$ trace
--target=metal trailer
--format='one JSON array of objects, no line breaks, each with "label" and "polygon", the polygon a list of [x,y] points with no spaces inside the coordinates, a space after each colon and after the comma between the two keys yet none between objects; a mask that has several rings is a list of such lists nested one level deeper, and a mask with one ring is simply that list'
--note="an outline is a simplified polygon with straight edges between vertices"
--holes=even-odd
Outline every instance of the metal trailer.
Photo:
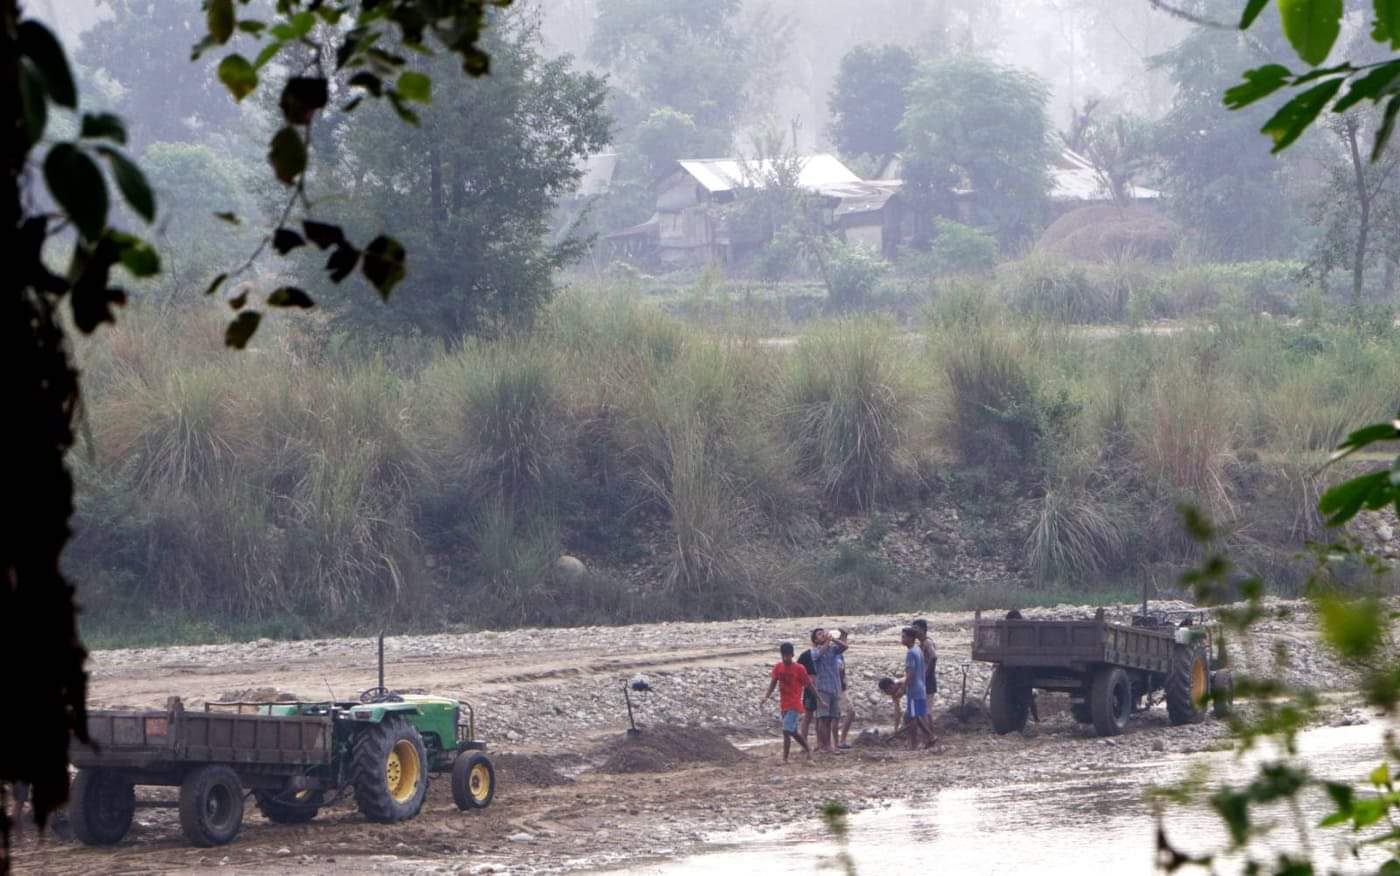
[{"label": "metal trailer", "polygon": [[1108,622],[1100,609],[1092,620],[1024,620],[1016,611],[996,620],[984,620],[979,610],[974,619],[972,659],[995,664],[989,691],[989,713],[994,731],[1000,734],[1021,730],[1034,707],[1035,690],[1069,693],[1074,720],[1093,726],[1100,737],[1121,734],[1131,714],[1165,700],[1173,725],[1201,722],[1209,704],[1218,718],[1228,715],[1232,702],[1232,679],[1212,641],[1220,641],[1201,613],[1136,613],[1130,625]]},{"label": "metal trailer", "polygon": [[318,714],[276,715],[213,710],[187,711],[178,698],[171,698],[167,710],[133,711],[94,710],[87,715],[90,744],[74,743],[69,754],[78,771],[70,792],[69,816],[75,835],[87,845],[104,845],[119,842],[129,829],[137,803],[134,791],[136,785],[177,786],[180,790],[178,803],[142,802],[149,806],[178,806],[182,830],[193,845],[212,846],[229,842],[241,827],[245,789],[276,810],[281,800],[289,821],[301,821],[315,814],[323,791],[333,787],[334,721],[329,707]]}]

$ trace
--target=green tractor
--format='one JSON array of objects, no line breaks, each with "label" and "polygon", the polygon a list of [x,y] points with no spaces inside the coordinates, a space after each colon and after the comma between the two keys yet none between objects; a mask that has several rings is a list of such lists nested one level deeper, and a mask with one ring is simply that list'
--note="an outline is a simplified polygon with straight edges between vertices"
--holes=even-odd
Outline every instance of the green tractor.
[{"label": "green tractor", "polygon": [[160,805],[134,795],[136,785],[178,787],[181,828],[193,845],[208,847],[230,843],[241,828],[245,793],[250,791],[261,812],[271,821],[286,824],[308,823],[320,810],[351,794],[368,821],[392,823],[416,817],[425,801],[430,773],[451,773],[453,798],[461,810],[483,809],[491,803],[495,793],[495,769],[476,736],[472,705],[449,697],[399,694],[383,686],[383,636],[379,640],[379,685],[363,692],[356,701],[257,703],[206,703],[203,711],[188,710],[173,696],[164,711],[90,710],[88,716],[89,743],[73,742],[69,754],[78,771],[70,790],[68,817],[76,838],[90,846],[119,843],[128,831],[137,805]]},{"label": "green tractor", "polygon": [[[474,710],[469,703],[444,696],[395,693],[384,685],[383,635],[378,638],[379,684],[362,692],[355,702],[268,704],[265,715],[329,715],[333,720],[333,754],[320,777],[327,786],[351,790],[358,808],[369,821],[391,823],[416,817],[424,802],[430,773],[450,773],[454,802],[462,811],[489,807],[495,792],[495,769],[475,731]],[[255,803],[267,818],[282,823],[300,823],[311,819],[326,801],[322,790],[254,790]]]}]

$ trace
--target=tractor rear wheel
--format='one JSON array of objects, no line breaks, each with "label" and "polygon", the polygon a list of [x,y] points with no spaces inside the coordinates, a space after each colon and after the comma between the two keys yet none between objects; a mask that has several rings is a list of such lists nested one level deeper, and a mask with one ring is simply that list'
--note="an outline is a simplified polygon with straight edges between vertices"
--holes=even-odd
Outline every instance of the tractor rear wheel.
[{"label": "tractor rear wheel", "polygon": [[301,824],[311,821],[317,814],[324,798],[322,792],[314,790],[306,790],[291,792],[279,792],[256,790],[254,794],[255,803],[260,812],[270,821],[280,824]]},{"label": "tractor rear wheel", "polygon": [[93,846],[117,844],[127,834],[133,818],[135,805],[134,786],[111,771],[98,768],[82,768],[78,772],[69,792],[68,818],[75,836],[84,844]]},{"label": "tractor rear wheel", "polygon": [[229,843],[240,831],[243,814],[243,790],[237,774],[229,767],[218,764],[210,764],[199,768],[186,775],[180,787],[179,814],[183,832],[192,845],[203,847],[211,847]]},{"label": "tractor rear wheel", "polygon": [[989,703],[989,712],[992,728],[997,734],[1001,735],[1022,730],[1026,723],[1029,711],[1030,691],[1013,670],[999,665],[994,670],[991,681]]},{"label": "tractor rear wheel", "polygon": [[1211,672],[1212,709],[1214,716],[1218,719],[1227,719],[1233,711],[1233,686],[1232,673],[1227,668]]},{"label": "tractor rear wheel", "polygon": [[1165,683],[1165,695],[1170,722],[1174,725],[1201,723],[1205,716],[1205,700],[1211,689],[1211,684],[1206,652],[1200,645],[1178,645],[1173,646],[1172,660]]},{"label": "tractor rear wheel", "polygon": [[495,784],[494,766],[487,756],[479,752],[462,752],[454,762],[452,772],[452,789],[454,801],[459,809],[484,809],[490,804],[494,796]]},{"label": "tractor rear wheel", "polygon": [[418,730],[401,717],[391,716],[380,723],[369,726],[360,732],[353,745],[353,777],[354,795],[359,808],[368,821],[386,823],[403,821],[415,817],[421,809],[426,795],[428,782],[426,749]]},{"label": "tractor rear wheel", "polygon": [[1102,666],[1094,673],[1089,703],[1093,726],[1100,737],[1119,735],[1125,728],[1133,708],[1133,700],[1131,681],[1126,671],[1118,666]]}]

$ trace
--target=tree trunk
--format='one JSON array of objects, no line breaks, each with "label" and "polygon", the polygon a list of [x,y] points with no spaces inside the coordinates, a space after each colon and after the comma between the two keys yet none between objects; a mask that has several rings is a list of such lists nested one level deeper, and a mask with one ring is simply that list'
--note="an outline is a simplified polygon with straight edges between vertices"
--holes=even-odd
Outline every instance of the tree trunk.
[{"label": "tree trunk", "polygon": [[1353,256],[1352,279],[1352,307],[1358,307],[1361,303],[1364,285],[1365,261],[1370,225],[1371,196],[1366,186],[1365,175],[1365,165],[1360,154],[1357,137],[1358,124],[1352,119],[1348,118],[1345,122],[1344,134],[1350,153],[1359,205],[1357,238]]}]

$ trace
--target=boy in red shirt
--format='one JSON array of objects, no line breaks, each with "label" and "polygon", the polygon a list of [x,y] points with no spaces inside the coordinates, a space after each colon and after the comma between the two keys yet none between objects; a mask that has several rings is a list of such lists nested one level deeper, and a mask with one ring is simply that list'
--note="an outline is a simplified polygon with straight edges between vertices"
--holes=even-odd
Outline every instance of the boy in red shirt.
[{"label": "boy in red shirt", "polygon": [[793,659],[794,647],[789,641],[780,645],[781,660],[772,667],[770,685],[760,704],[766,703],[775,689],[780,686],[780,709],[782,713],[784,733],[783,762],[788,762],[792,739],[796,740],[811,761],[812,755],[809,746],[798,732],[798,722],[803,710],[803,691],[809,689],[815,693],[815,685],[804,667]]}]

